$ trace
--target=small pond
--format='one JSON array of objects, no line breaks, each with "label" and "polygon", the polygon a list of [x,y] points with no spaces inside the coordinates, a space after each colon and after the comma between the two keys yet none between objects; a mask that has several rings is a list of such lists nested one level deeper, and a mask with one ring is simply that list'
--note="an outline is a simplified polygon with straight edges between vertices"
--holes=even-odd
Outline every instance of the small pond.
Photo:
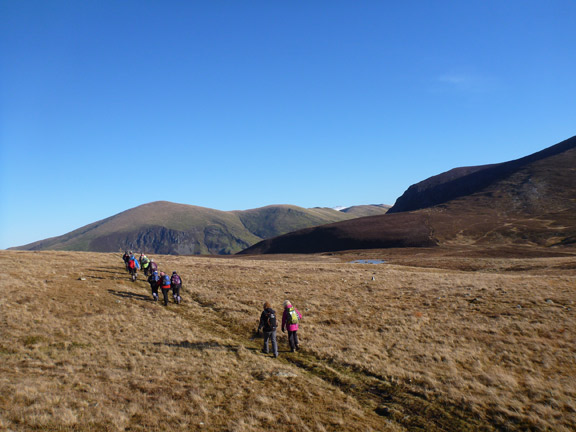
[{"label": "small pond", "polygon": [[369,259],[362,259],[360,260],[356,260],[351,262],[351,263],[356,264],[383,264],[387,262],[385,260]]}]

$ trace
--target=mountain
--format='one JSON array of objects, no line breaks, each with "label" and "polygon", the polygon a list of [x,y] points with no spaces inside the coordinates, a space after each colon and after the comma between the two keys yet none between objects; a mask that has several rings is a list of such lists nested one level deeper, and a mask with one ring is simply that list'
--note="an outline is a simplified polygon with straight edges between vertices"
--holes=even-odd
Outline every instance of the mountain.
[{"label": "mountain", "polygon": [[273,253],[311,253],[341,250],[398,247],[420,247],[436,245],[498,244],[556,246],[576,243],[576,136],[537,153],[515,160],[497,164],[457,168],[430,178],[410,187],[385,215],[361,218],[303,230],[261,242],[242,252],[246,254]]},{"label": "mountain", "polygon": [[[521,184],[526,181],[525,187],[537,188],[545,185],[537,185],[530,179],[534,173],[538,178],[548,184],[558,183],[564,187],[564,181],[557,182],[554,178],[557,174],[555,164],[559,164],[558,169],[566,157],[562,156],[565,152],[574,149],[576,136],[556,145],[522,158],[504,163],[480,166],[456,168],[436,176],[431,177],[417,184],[410,186],[389,211],[391,213],[403,212],[431,207],[464,196],[469,196],[498,183],[517,172],[527,171],[523,179],[515,178]],[[544,160],[542,167],[537,173],[530,172],[530,166]],[[523,193],[517,190],[514,195],[528,197],[534,197],[533,193]],[[561,158],[554,158],[559,154]],[[510,192],[510,186],[506,189]],[[524,192],[529,192],[527,188]]]},{"label": "mountain", "polygon": [[222,211],[195,206],[159,201],[137,207],[83,227],[61,236],[43,240],[11,249],[24,250],[67,250],[105,252],[111,252],[129,249],[148,253],[165,254],[232,254],[248,247],[264,239],[304,228],[353,218],[380,211],[383,215],[387,210],[387,206],[365,206],[351,207],[349,212],[341,212],[327,208],[316,208],[308,209],[287,205],[276,205],[242,211]]},{"label": "mountain", "polygon": [[372,205],[365,205],[348,207],[338,210],[340,211],[356,217],[362,217],[367,216],[380,215],[384,214],[390,210],[391,206],[382,204],[374,204]]}]

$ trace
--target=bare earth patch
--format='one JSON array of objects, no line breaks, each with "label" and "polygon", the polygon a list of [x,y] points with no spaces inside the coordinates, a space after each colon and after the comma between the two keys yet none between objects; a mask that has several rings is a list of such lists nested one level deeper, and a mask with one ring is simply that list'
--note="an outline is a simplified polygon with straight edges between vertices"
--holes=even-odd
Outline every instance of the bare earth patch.
[{"label": "bare earth patch", "polygon": [[[575,341],[576,257],[568,253],[545,257],[508,257],[466,254],[428,254],[424,250],[375,256],[366,253],[258,258],[242,257],[227,258],[154,256],[163,271],[179,271],[184,281],[182,305],[152,303],[149,288],[142,275],[132,284],[118,254],[1,251],[0,260],[3,270],[0,301],[0,431],[144,431],[215,430],[238,431],[391,431],[534,430],[573,431],[576,427],[576,368]],[[280,357],[275,359],[260,353],[262,340],[254,335],[263,301],[268,300],[278,312],[285,298],[291,300],[304,316],[300,332],[302,351],[289,354],[285,337],[279,331]],[[380,258],[388,262],[379,265],[349,263],[357,258]]]}]

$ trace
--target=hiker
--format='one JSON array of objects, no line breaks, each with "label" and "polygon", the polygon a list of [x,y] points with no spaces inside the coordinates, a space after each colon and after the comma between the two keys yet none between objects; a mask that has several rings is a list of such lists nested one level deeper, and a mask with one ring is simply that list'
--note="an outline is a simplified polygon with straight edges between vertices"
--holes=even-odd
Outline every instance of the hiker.
[{"label": "hiker", "polygon": [[149,267],[149,271],[151,274],[156,271],[158,271],[158,267],[156,261],[155,263],[154,259],[150,259]]},{"label": "hiker", "polygon": [[298,310],[292,306],[291,301],[287,300],[284,303],[284,309],[282,319],[282,332],[288,331],[288,339],[291,352],[293,352],[299,349],[298,337],[297,336],[298,327],[298,323],[302,318],[302,316]]},{"label": "hiker", "polygon": [[148,278],[148,282],[150,285],[152,293],[153,299],[153,301],[158,301],[158,289],[159,285],[160,277],[157,271],[154,271]]},{"label": "hiker", "polygon": [[130,255],[127,250],[124,253],[123,257],[122,257],[126,267],[126,270],[129,271],[129,263]]},{"label": "hiker", "polygon": [[140,265],[138,261],[133,254],[132,254],[129,259],[128,265],[130,274],[132,278],[132,281],[136,281],[135,280],[137,276],[137,272],[140,267]]},{"label": "hiker", "polygon": [[168,293],[171,287],[170,276],[166,275],[163,271],[160,274],[160,279],[159,284],[162,291],[164,303],[164,307],[168,305]]},{"label": "hiker", "polygon": [[178,272],[174,271],[171,277],[171,283],[170,283],[172,291],[173,296],[175,303],[180,304],[181,301],[180,292],[182,285],[182,281],[180,277],[177,273]]},{"label": "hiker", "polygon": [[143,269],[145,277],[146,276],[148,276],[149,270],[150,259],[145,255],[141,255],[140,260],[140,264],[142,269]]},{"label": "hiker", "polygon": [[276,313],[271,307],[270,302],[265,302],[263,306],[263,312],[261,313],[260,320],[257,332],[263,331],[263,339],[264,337],[262,353],[269,354],[269,340],[271,341],[272,349],[275,358],[279,357],[278,356],[278,352],[276,332],[277,326]]}]

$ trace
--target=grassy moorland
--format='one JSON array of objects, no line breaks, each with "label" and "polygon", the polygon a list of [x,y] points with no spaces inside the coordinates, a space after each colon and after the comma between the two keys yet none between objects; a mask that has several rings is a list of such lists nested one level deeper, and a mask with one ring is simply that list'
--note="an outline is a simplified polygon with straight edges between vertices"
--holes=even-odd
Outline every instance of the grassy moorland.
[{"label": "grassy moorland", "polygon": [[[180,431],[209,430],[244,431],[274,430],[283,431],[571,431],[576,429],[576,256],[513,259],[430,256],[422,251],[379,265],[349,263],[355,256],[347,254],[259,258],[247,257],[224,258],[155,256],[163,271],[178,270],[184,279],[183,304],[164,307],[152,301],[143,278],[130,283],[119,254],[1,251],[0,264],[3,269],[0,302],[0,431]],[[289,354],[285,337],[280,335],[280,356],[277,360],[260,352],[261,340],[253,334],[264,299],[279,311],[284,300],[289,298],[304,315],[300,333],[302,351]]]}]

